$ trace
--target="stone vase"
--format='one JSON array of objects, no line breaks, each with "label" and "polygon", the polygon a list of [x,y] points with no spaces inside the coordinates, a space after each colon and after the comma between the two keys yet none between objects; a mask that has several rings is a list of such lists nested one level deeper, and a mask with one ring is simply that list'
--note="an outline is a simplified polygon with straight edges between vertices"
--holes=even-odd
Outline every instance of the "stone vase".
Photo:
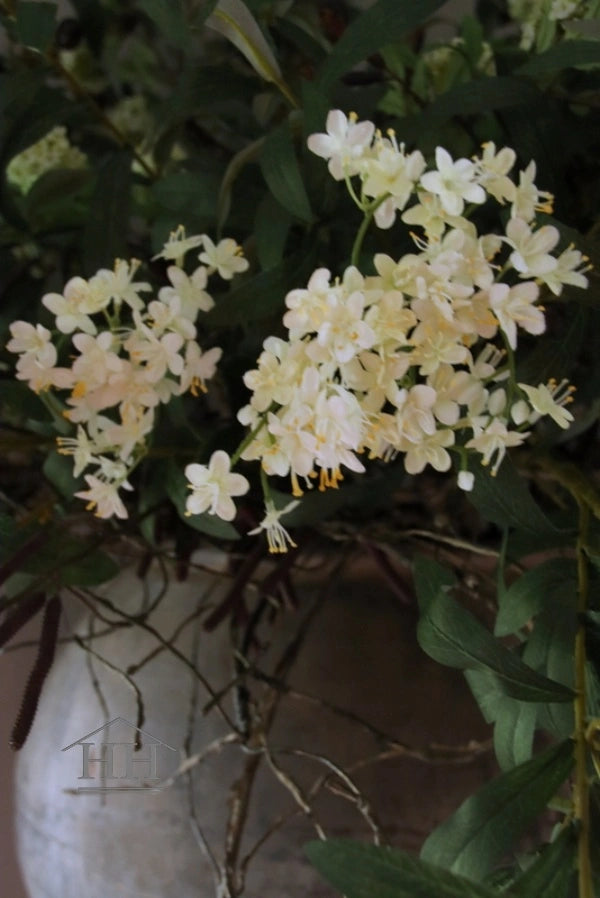
[{"label": "stone vase", "polygon": [[[303,843],[325,835],[377,839],[415,851],[428,831],[452,811],[460,799],[490,775],[490,753],[439,748],[485,737],[486,732],[460,674],[437,666],[420,651],[415,638],[416,610],[393,595],[373,568],[360,562],[332,572],[331,561],[292,575],[298,602],[277,608],[268,600],[257,625],[259,598],[253,586],[246,591],[245,612],[226,618],[210,633],[204,625],[232,584],[220,560],[214,574],[200,568],[215,566],[204,558],[183,584],[164,578],[154,566],[142,582],[131,569],[103,589],[94,605],[104,619],[92,619],[83,602],[65,596],[64,635],[79,638],[63,645],[44,688],[33,730],[20,756],[16,779],[18,851],[30,898],[233,898],[238,895],[266,898],[334,895],[303,856]],[[139,625],[131,625],[131,615],[148,614]]]}]

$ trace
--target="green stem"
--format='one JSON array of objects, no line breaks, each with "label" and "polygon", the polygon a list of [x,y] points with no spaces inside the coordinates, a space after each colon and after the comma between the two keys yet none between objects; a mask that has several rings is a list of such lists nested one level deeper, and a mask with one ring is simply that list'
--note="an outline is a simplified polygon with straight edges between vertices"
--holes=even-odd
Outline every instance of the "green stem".
[{"label": "green stem", "polygon": [[246,436],[241,442],[236,450],[231,457],[231,468],[233,468],[240,458],[245,449],[249,446],[256,436],[267,422],[267,413],[264,413],[261,419],[258,423]]},{"label": "green stem", "polygon": [[[589,783],[587,765],[586,719],[586,663],[585,630],[581,621],[578,626],[575,641],[575,683],[576,695],[574,703],[575,729],[575,779],[573,791],[574,816],[579,825],[578,832],[578,898],[594,898],[590,853]],[[580,502],[579,533],[577,545],[578,591],[577,613],[580,621],[587,608],[589,588],[589,578],[588,565],[585,547],[587,543],[589,526],[589,508],[585,502]]]},{"label": "green stem", "polygon": [[260,474],[261,486],[265,503],[265,507],[268,502],[272,502],[272,499],[270,487],[266,473],[262,465],[261,464],[260,470]]},{"label": "green stem", "polygon": [[390,195],[388,192],[374,201],[371,205],[366,208],[364,217],[356,236],[352,250],[351,259],[351,265],[358,267],[358,263],[363,241],[375,213],[379,207]]}]

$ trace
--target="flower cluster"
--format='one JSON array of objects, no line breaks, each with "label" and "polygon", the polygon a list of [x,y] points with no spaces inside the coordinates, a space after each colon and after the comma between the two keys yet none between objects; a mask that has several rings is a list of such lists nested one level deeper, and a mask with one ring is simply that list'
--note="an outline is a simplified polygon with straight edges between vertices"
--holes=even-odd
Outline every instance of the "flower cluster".
[{"label": "flower cluster", "polygon": [[[333,179],[343,182],[364,216],[348,267],[337,277],[323,266],[313,273],[306,286],[287,293],[283,320],[287,337],[268,337],[255,367],[243,376],[251,397],[236,417],[249,431],[232,458],[219,448],[207,464],[193,463],[184,470],[188,481],[187,515],[208,512],[230,522],[237,514],[234,499],[248,493],[249,480],[232,470],[239,459],[260,461],[266,516],[253,533],[265,531],[271,551],[281,552],[294,543],[279,519],[298,504],[295,500],[279,510],[272,499],[268,477],[288,476],[296,500],[315,479],[320,490],[338,486],[345,470],[363,472],[366,459],[402,458],[406,472],[448,471],[456,454],[459,487],[469,490],[474,482],[466,458],[476,452],[494,476],[508,448],[522,444],[539,417],[548,416],[561,428],[568,428],[573,389],[566,381],[532,384],[516,382],[514,355],[522,332],[537,337],[546,327],[542,293],[559,297],[565,285],[586,288],[587,258],[572,246],[559,250],[559,230],[538,220],[538,213],[552,211],[552,196],[537,187],[535,162],[515,173],[516,152],[487,143],[476,157],[455,159],[440,146],[430,167],[419,150],[408,152],[391,130],[384,137],[372,123],[334,109],[327,117],[326,133],[310,135],[308,149],[326,160]],[[150,300],[151,284],[134,280],[139,263],[118,260],[113,270],[101,270],[88,280],[72,277],[61,294],[48,293],[41,302],[54,315],[60,339],[69,334],[77,354],[69,367],[60,367],[53,335],[41,325],[14,322],[8,349],[19,354],[16,374],[36,391],[69,390],[63,414],[78,427],[76,437],[59,439],[60,451],[74,456],[76,477],[84,472],[89,489],[77,492],[100,517],[128,516],[118,490],[131,488],[128,477],[146,452],[158,405],[186,391],[204,390],[222,353],[216,347],[203,352],[197,341],[196,316],[211,309],[214,300],[206,291],[208,276],[216,272],[225,281],[249,267],[234,239],[215,243],[206,235],[187,237],[182,226],[173,232],[157,257],[166,260],[169,283]],[[415,250],[398,258],[375,252],[367,273],[359,269],[363,239],[369,224],[388,229],[399,219],[410,228]],[[478,210],[483,206],[504,207],[494,231],[477,230]],[[188,274],[183,266],[185,255],[200,247],[199,264]]]},{"label": "flower cluster", "polygon": [[[423,232],[413,236],[415,251],[398,259],[379,253],[373,257],[374,274],[365,275],[353,264],[337,279],[324,267],[314,272],[305,288],[292,290],[286,297],[288,338],[268,337],[255,369],[248,371],[243,380],[253,395],[237,417],[252,433],[240,457],[259,460],[266,475],[290,476],[294,496],[302,496],[301,479],[308,487],[316,477],[320,488],[337,487],[344,467],[357,473],[364,470],[363,457],[389,459],[401,453],[406,471],[415,475],[429,465],[440,472],[450,469],[452,447],[464,461],[472,449],[495,474],[508,447],[520,445],[528,436],[527,427],[546,414],[564,428],[573,417],[566,409],[573,390],[565,382],[534,385],[514,383],[514,355],[520,330],[536,336],[545,330],[544,308],[538,303],[542,287],[559,296],[565,284],[587,287],[585,256],[571,247],[558,254],[559,231],[551,225],[536,226],[536,212],[550,210],[552,197],[535,186],[535,163],[511,178],[516,159],[514,150],[487,144],[477,158],[454,160],[444,148],[438,148],[430,171],[420,151],[408,153],[391,132],[384,138],[371,124],[332,110],[327,119],[327,133],[310,136],[309,149],[326,159],[333,178],[347,181],[349,191],[366,216],[385,229],[398,217]],[[480,234],[466,215],[487,201],[511,206],[503,232]],[[461,464],[460,486],[469,489],[473,478]]]},{"label": "flower cluster", "polygon": [[78,148],[71,145],[67,136],[66,129],[62,126],[56,126],[41,139],[12,158],[7,166],[6,173],[8,181],[24,194],[28,192],[38,178],[47,172],[54,169],[77,169],[84,168],[87,164],[87,157]]},{"label": "flower cluster", "polygon": [[[206,289],[208,276],[216,270],[226,279],[248,267],[234,241],[227,239],[215,245],[208,236],[186,237],[182,227],[172,234],[159,255],[170,262],[166,273],[171,285],[160,288],[156,300],[142,298],[153,290],[148,282],[134,280],[140,262],[117,260],[113,270],[102,269],[88,280],[76,276],[67,282],[62,294],[48,293],[41,302],[54,315],[59,339],[70,334],[76,354],[70,367],[58,367],[58,351],[49,329],[22,321],[13,322],[7,349],[18,354],[17,376],[39,394],[52,388],[70,391],[61,413],[78,427],[75,437],[58,439],[60,453],[74,456],[74,473],[76,477],[91,468],[93,472],[84,474],[89,489],[77,493],[99,517],[127,517],[127,511],[118,490],[132,488],[127,477],[146,452],[146,441],[154,426],[156,407],[189,390],[195,395],[213,375],[222,350],[216,347],[203,352],[196,338],[197,313],[207,311],[215,304]],[[201,245],[200,264],[189,276],[183,268],[183,258],[188,251]]]}]

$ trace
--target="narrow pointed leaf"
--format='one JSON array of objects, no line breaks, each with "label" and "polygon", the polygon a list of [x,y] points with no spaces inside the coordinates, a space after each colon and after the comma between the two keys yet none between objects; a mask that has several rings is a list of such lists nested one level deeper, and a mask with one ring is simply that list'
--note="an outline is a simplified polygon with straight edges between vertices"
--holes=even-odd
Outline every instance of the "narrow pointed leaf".
[{"label": "narrow pointed leaf", "polygon": [[[347,898],[434,898],[498,898],[500,893],[491,887],[476,883],[425,862],[397,849],[337,839],[310,843],[305,848],[307,856],[320,873]],[[510,893],[505,893],[507,898],[511,898]]]},{"label": "narrow pointed leaf", "polygon": [[501,770],[509,770],[529,760],[533,750],[533,739],[536,723],[538,706],[534,703],[522,702],[506,697],[501,704],[494,729],[494,750]]},{"label": "narrow pointed leaf", "polygon": [[270,134],[263,145],[261,157],[261,169],[273,196],[283,207],[293,215],[305,221],[310,222],[312,218],[312,212],[298,163],[288,123],[284,123]]},{"label": "narrow pointed leaf", "polygon": [[455,813],[433,832],[425,842],[421,854],[423,860],[476,880],[482,880],[493,867],[513,846],[522,833],[528,828],[569,775],[573,765],[573,747],[570,739],[549,748],[533,759],[499,776],[466,800]]},{"label": "narrow pointed leaf", "polygon": [[218,4],[206,21],[206,25],[224,36],[238,48],[259,75],[268,81],[278,83],[281,79],[281,71],[278,63],[257,22],[245,4],[239,0],[219,0]]},{"label": "narrow pointed leaf", "polygon": [[526,481],[521,477],[508,457],[502,463],[495,477],[491,476],[488,470],[479,465],[474,467],[475,479],[474,489],[470,494],[470,499],[482,516],[502,528],[515,527],[525,532],[537,535],[557,532],[555,528],[532,498],[527,487]]},{"label": "narrow pointed leaf", "polygon": [[101,268],[112,267],[113,260],[119,257],[127,258],[127,236],[129,220],[131,180],[131,154],[125,151],[120,151],[107,158],[101,165],[98,172],[98,177],[89,208],[94,210],[85,226],[83,236],[84,276],[90,276]]},{"label": "narrow pointed leaf", "polygon": [[538,673],[522,661],[519,656],[505,647],[471,614],[449,595],[448,572],[429,559],[417,559],[415,566],[415,583],[421,614],[417,632],[418,641],[424,651],[441,664],[461,669],[491,670],[496,674],[505,694],[524,701],[545,702],[567,702],[572,700],[573,693],[571,689]]},{"label": "narrow pointed leaf", "polygon": [[500,606],[495,625],[495,632],[498,637],[514,633],[522,627],[544,607],[550,602],[561,602],[561,597],[565,596],[561,604],[567,604],[567,597],[572,597],[576,588],[576,564],[574,559],[562,558],[554,558],[541,563],[518,578],[501,596]]},{"label": "narrow pointed leaf", "polygon": [[433,14],[443,4],[444,0],[421,0],[417,3],[412,0],[379,0],[354,20],[336,44],[317,76],[317,82],[321,90],[327,92],[337,79],[348,71],[356,64],[379,50],[383,46],[402,39]]}]

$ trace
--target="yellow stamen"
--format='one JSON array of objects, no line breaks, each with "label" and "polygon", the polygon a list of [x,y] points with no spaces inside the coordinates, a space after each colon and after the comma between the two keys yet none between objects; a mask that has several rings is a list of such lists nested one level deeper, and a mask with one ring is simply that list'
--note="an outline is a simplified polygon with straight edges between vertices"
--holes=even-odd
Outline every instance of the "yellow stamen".
[{"label": "yellow stamen", "polygon": [[298,482],[297,475],[292,471],[290,475],[292,486],[292,493],[294,497],[298,498],[303,496],[303,492],[300,487]]}]

